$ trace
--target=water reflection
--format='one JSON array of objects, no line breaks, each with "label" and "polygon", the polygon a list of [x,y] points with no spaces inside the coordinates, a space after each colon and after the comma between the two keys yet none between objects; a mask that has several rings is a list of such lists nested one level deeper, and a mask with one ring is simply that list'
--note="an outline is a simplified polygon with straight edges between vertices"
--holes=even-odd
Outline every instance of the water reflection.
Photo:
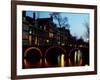
[{"label": "water reflection", "polygon": [[88,50],[84,49],[83,51],[83,49],[75,48],[69,49],[65,51],[65,49],[61,47],[57,46],[52,46],[54,47],[49,47],[48,50],[47,48],[43,54],[43,50],[38,49],[40,48],[35,47],[31,47],[25,50],[24,54],[24,58],[23,63],[24,63],[23,68],[38,68],[53,67],[62,67],[77,66],[89,66],[89,55]]},{"label": "water reflection", "polygon": [[69,57],[69,64],[72,66],[81,66],[82,64],[82,54],[81,50],[77,49],[74,49],[70,52]]}]

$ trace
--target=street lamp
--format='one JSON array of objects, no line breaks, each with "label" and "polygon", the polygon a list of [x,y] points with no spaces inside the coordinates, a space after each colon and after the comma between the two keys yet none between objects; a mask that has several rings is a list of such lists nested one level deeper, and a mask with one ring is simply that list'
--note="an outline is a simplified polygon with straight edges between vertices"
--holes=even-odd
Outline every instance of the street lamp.
[{"label": "street lamp", "polygon": [[32,31],[30,29],[29,34],[32,34]]},{"label": "street lamp", "polygon": [[49,43],[49,40],[46,40],[47,43]]}]

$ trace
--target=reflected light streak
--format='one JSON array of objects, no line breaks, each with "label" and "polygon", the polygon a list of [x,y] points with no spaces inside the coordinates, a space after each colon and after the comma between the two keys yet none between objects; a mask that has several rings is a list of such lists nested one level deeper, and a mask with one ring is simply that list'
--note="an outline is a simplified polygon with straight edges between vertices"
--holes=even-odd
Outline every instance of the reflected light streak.
[{"label": "reflected light streak", "polygon": [[35,45],[37,45],[37,36],[35,39]]},{"label": "reflected light streak", "polygon": [[81,51],[79,50],[77,51],[75,51],[75,57],[74,55],[75,64],[80,65],[82,64],[81,59]]},{"label": "reflected light streak", "polygon": [[58,64],[60,67],[64,67],[64,54],[60,54],[62,55],[58,56]]},{"label": "reflected light streak", "polygon": [[79,49],[78,51],[78,62],[79,62],[81,58],[81,53]]},{"label": "reflected light streak", "polygon": [[31,46],[32,42],[32,37],[33,36],[29,35],[29,43]]},{"label": "reflected light streak", "polygon": [[64,54],[62,54],[61,57],[61,67],[64,67]]}]

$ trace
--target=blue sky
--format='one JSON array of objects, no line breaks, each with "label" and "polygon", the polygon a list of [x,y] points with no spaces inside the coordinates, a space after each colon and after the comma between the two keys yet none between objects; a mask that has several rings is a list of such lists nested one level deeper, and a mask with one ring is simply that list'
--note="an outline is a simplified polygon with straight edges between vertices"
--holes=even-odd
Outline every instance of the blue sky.
[{"label": "blue sky", "polygon": [[[68,22],[70,26],[70,31],[72,35],[77,37],[78,38],[82,37],[82,39],[83,37],[85,41],[86,38],[85,36],[86,32],[86,28],[84,24],[87,23],[89,23],[90,19],[89,21],[90,17],[89,19],[89,14],[87,13],[88,14],[84,13],[70,13],[64,12],[66,13],[61,12],[61,16],[63,17],[67,17],[68,18]],[[47,18],[51,16],[49,14],[52,12],[46,12],[42,11],[44,12],[35,12],[39,15],[36,16],[42,18]],[[27,11],[26,15],[32,17],[33,17],[33,13],[32,12],[34,11]]]}]

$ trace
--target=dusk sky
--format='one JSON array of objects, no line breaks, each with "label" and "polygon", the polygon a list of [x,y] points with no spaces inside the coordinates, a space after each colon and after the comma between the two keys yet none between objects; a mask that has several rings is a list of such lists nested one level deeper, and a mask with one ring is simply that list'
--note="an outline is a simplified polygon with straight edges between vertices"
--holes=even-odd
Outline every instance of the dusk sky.
[{"label": "dusk sky", "polygon": [[[86,40],[86,36],[85,38],[86,32],[86,28],[84,24],[87,23],[91,22],[90,21],[90,18],[88,12],[87,14],[85,13],[71,13],[63,12],[65,13],[62,12],[60,13],[62,17],[67,17],[68,18],[68,22],[70,26],[70,31],[72,35],[77,37],[78,38],[82,37],[85,41]],[[50,13],[53,13],[51,12],[47,12],[41,11],[43,12],[35,12],[39,15],[37,16],[41,18],[46,18],[50,17]],[[32,17],[33,17],[33,11],[27,11],[26,15]]]}]

